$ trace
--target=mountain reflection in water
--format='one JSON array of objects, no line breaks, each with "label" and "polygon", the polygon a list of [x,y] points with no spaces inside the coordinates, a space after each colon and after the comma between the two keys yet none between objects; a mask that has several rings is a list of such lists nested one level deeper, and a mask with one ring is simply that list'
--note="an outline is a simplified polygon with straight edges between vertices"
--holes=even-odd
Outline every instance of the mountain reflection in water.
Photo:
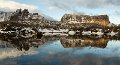
[{"label": "mountain reflection in water", "polygon": [[[116,37],[104,36],[68,36],[44,36],[39,39],[35,36],[31,38],[18,38],[5,35],[0,35],[0,65],[49,65],[86,65],[119,65],[120,63],[120,54],[119,56],[120,50],[120,42],[120,38],[115,36]],[[14,60],[9,60],[9,59],[13,59]]]},{"label": "mountain reflection in water", "polygon": [[65,48],[73,47],[71,48],[80,47],[88,47],[86,46],[96,47],[105,48],[106,47],[109,40],[104,38],[94,39],[92,39],[84,37],[80,38],[81,37],[65,37],[67,38],[63,38],[60,40],[62,45],[63,45],[64,49]]}]

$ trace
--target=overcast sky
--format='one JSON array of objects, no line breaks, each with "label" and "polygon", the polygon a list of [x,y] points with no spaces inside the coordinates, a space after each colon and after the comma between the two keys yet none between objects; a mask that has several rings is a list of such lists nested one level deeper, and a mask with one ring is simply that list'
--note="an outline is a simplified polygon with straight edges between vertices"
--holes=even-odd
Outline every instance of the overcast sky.
[{"label": "overcast sky", "polygon": [[37,12],[42,13],[51,17],[57,20],[60,20],[62,16],[66,13],[78,13],[84,15],[82,14],[89,15],[102,15],[107,14],[109,17],[111,22],[116,24],[120,24],[120,0],[0,0],[0,10],[3,11],[14,11],[19,8],[23,8],[22,9],[26,8],[30,10],[30,12]]}]

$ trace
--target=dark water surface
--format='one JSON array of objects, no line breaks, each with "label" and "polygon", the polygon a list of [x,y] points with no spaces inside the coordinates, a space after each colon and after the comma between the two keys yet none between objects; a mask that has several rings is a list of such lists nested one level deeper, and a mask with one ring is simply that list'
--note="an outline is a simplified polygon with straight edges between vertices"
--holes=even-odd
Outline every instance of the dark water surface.
[{"label": "dark water surface", "polygon": [[42,37],[42,39],[37,39],[36,37],[27,39],[20,38],[11,38],[1,37],[0,42],[0,65],[120,65],[120,41],[118,40],[111,40],[105,37],[94,39],[95,38],[81,37],[74,37],[68,36],[70,37]]}]

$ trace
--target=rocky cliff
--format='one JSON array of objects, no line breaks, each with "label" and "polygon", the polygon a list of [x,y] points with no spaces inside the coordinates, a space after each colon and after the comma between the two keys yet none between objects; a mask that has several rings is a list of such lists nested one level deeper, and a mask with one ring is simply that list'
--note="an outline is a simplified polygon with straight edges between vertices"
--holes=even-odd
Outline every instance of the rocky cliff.
[{"label": "rocky cliff", "polygon": [[72,14],[67,14],[63,15],[63,17],[61,19],[61,23],[62,25],[71,24],[78,24],[76,25],[85,23],[86,24],[87,23],[91,23],[103,26],[108,26],[109,22],[110,24],[109,17],[106,15],[102,15],[94,16],[86,15]]}]

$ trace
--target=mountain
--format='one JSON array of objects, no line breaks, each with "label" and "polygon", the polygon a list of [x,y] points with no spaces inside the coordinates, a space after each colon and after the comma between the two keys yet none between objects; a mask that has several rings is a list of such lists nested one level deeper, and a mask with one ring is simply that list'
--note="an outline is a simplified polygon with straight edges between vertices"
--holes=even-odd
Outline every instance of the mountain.
[{"label": "mountain", "polygon": [[[33,18],[33,19],[39,19],[41,21],[47,20],[47,21],[57,21],[49,16],[47,16],[48,15],[42,14],[42,13],[36,13],[36,12],[35,13],[31,13],[28,11],[28,9],[24,9],[24,10],[18,9],[15,12],[4,12],[4,11],[0,11],[0,23],[1,21],[9,21],[12,20],[12,21],[18,21],[22,19],[22,20],[24,19],[24,20],[30,19],[30,18]],[[45,19],[43,20],[43,19]],[[41,20],[42,19],[42,20]]]},{"label": "mountain", "polygon": [[67,14],[63,15],[63,17],[61,18],[61,22],[63,25],[68,24],[81,24],[86,23],[84,24],[88,23],[89,24],[90,23],[99,25],[104,26],[108,26],[109,23],[110,25],[109,17],[106,15],[101,15],[93,16],[87,15],[73,14]]}]

